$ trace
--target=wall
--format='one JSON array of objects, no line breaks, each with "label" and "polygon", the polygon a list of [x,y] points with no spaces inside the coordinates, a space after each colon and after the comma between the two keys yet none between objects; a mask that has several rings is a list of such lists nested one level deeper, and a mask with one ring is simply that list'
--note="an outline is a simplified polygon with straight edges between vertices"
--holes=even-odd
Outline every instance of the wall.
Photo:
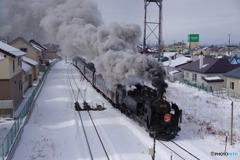
[{"label": "wall", "polygon": [[[240,93],[240,79],[233,78],[227,77],[226,80],[227,78],[226,83],[226,88],[234,92]],[[234,82],[234,90],[230,89],[230,82]]]}]

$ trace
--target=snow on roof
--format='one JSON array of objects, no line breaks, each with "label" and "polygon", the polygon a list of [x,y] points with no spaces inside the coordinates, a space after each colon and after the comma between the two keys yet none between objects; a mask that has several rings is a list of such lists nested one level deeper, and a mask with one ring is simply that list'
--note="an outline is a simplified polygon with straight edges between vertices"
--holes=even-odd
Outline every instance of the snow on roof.
[{"label": "snow on roof", "polygon": [[43,51],[43,49],[33,43],[30,43],[34,48],[40,51]]},{"label": "snow on roof", "polygon": [[175,67],[186,63],[191,60],[190,59],[189,57],[179,57],[173,60],[171,60],[171,64],[169,66],[169,61],[167,61],[163,62],[163,65],[166,66]]},{"label": "snow on roof", "polygon": [[32,68],[32,66],[31,66],[25,62],[23,60],[22,63],[22,69],[25,73],[29,72]]},{"label": "snow on roof", "polygon": [[3,59],[5,58],[0,56],[0,61],[5,60]]},{"label": "snow on roof", "polygon": [[169,74],[172,75],[175,73],[181,72],[177,70],[173,70],[175,71],[170,71]]},{"label": "snow on roof", "polygon": [[205,77],[206,80],[220,80],[223,79],[218,76],[216,76],[214,77]]},{"label": "snow on roof", "polygon": [[35,61],[31,59],[26,57],[27,56],[24,56],[22,57],[23,61],[24,61],[30,64],[30,65],[34,65],[34,66],[38,65],[38,62]]},{"label": "snow on roof", "polygon": [[168,57],[176,55],[176,52],[164,52],[163,55],[164,57]]},{"label": "snow on roof", "polygon": [[20,50],[5,43],[0,41],[0,49],[3,50],[16,57],[20,57],[26,55],[26,53]]},{"label": "snow on roof", "polygon": [[213,76],[215,77],[202,77],[203,80],[207,82],[224,82],[224,81],[221,77],[217,76]]},{"label": "snow on roof", "polygon": [[209,65],[210,64],[206,64],[201,67],[203,68]]}]

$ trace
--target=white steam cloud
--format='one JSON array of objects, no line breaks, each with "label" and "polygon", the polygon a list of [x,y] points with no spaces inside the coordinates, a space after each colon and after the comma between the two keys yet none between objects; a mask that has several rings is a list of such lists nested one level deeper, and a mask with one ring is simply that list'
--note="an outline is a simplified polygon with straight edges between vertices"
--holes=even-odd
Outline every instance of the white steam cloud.
[{"label": "white steam cloud", "polygon": [[108,26],[104,25],[100,12],[96,3],[92,0],[9,0],[1,2],[0,7],[0,14],[5,16],[0,17],[1,24],[0,25],[0,37],[4,37],[9,36],[10,38],[15,37],[34,38],[38,41],[43,43],[50,40],[56,40],[60,45],[63,54],[71,57],[78,56],[85,57],[88,62],[93,61],[96,67],[97,73],[101,73],[103,77],[108,83],[115,84],[133,84],[137,82],[147,81],[152,83],[159,91],[161,93],[165,92],[167,85],[164,81],[165,76],[165,72],[161,63],[156,62],[153,58],[137,53],[136,45],[140,43],[141,31],[139,26],[135,24],[129,24],[113,22]]}]

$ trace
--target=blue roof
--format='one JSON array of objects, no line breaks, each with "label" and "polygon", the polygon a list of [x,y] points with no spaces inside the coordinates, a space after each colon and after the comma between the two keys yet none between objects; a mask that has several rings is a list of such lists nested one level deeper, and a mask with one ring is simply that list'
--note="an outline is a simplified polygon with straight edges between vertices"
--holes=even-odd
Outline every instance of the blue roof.
[{"label": "blue roof", "polygon": [[240,53],[238,53],[238,54],[229,59],[229,63],[232,64],[240,64]]},{"label": "blue roof", "polygon": [[240,67],[237,68],[228,72],[224,74],[223,75],[227,77],[230,77],[240,79]]}]

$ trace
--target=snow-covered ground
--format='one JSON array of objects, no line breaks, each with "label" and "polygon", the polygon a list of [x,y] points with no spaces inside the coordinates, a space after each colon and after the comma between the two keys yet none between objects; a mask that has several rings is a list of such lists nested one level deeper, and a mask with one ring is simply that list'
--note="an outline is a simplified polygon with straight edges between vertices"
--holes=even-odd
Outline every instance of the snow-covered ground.
[{"label": "snow-covered ground", "polygon": [[[73,160],[90,159],[87,150],[86,143],[83,138],[83,134],[79,117],[74,108],[74,98],[67,77],[67,70],[70,64],[60,61],[52,67],[47,77],[46,81],[36,102],[35,107],[27,125],[25,127],[21,140],[12,160],[31,160],[36,159],[41,160]],[[182,130],[174,141],[190,151],[200,159],[239,159],[240,155],[235,156],[211,156],[210,152],[224,152],[225,148],[225,136],[227,135],[229,141],[231,108],[231,101],[218,98],[204,92],[178,83],[170,83],[166,95],[169,101],[175,102],[183,111],[183,123],[181,125]],[[85,81],[80,81],[80,74],[73,66],[71,69],[81,89],[86,91],[86,101],[94,106],[104,103],[104,105],[107,109],[103,111],[92,111],[92,116],[102,138],[111,159],[122,160],[129,160],[136,159],[141,160],[152,159],[147,150],[153,146],[153,140],[148,135],[144,128],[138,125],[138,123],[127,117],[114,108],[98,93]],[[240,138],[238,134],[240,130],[239,120],[240,116],[240,103],[234,103],[234,145],[230,146],[228,140],[227,151],[236,154],[240,154],[240,148],[239,146]],[[156,145],[156,159],[170,159],[171,154],[173,159],[182,159],[157,142]],[[107,159],[104,155],[100,153],[93,159]],[[82,115],[86,116],[87,112],[81,111]],[[79,101],[81,104],[81,99],[79,96]],[[84,122],[89,123],[86,119]],[[93,141],[91,145],[95,145]],[[78,92],[76,88],[75,93]],[[184,151],[179,150],[180,153]]]}]

